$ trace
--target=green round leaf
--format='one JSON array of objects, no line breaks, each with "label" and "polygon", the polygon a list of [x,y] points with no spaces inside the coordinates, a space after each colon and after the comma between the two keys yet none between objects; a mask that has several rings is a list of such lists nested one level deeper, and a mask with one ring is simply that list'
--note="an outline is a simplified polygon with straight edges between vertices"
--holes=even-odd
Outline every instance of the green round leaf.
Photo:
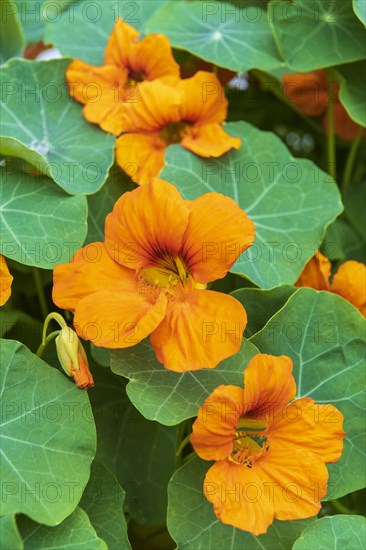
[{"label": "green round leaf", "polygon": [[88,194],[96,192],[103,184],[113,160],[115,137],[98,129],[96,125],[89,124],[82,115],[81,106],[71,99],[65,79],[65,72],[70,60],[64,59],[37,62],[18,59],[10,60],[0,71],[2,80],[2,134],[0,152],[4,155],[22,158],[35,167],[37,171],[50,177],[69,194]]},{"label": "green round leaf", "polygon": [[307,525],[313,522],[313,518],[295,521],[275,521],[268,529],[267,533],[257,537],[247,532],[222,523],[215,515],[212,504],[207,501],[203,494],[203,484],[206,472],[212,463],[201,460],[197,457],[187,463],[175,473],[169,484],[168,493],[169,502],[168,511],[168,529],[178,545],[179,550],[213,549],[218,550],[241,550],[245,549],[256,550],[288,550]]},{"label": "green round leaf", "polygon": [[65,56],[77,58],[94,65],[102,65],[104,60],[104,53],[107,42],[115,21],[119,16],[126,22],[144,33],[144,27],[149,18],[166,0],[131,1],[127,0],[95,0],[91,2],[87,0],[82,0],[72,5],[59,16],[56,25],[51,20],[46,24],[45,42],[55,45],[61,52]]},{"label": "green round leaf", "polygon": [[90,394],[90,398],[96,423],[98,442],[97,459],[113,473],[126,492],[126,497],[124,503],[125,509],[134,520],[141,524],[161,524],[165,522],[167,505],[167,484],[175,469],[177,436],[177,428],[163,426],[159,423],[146,420],[132,405],[125,392],[125,381],[111,373],[109,369],[98,367],[93,372],[95,387]]},{"label": "green round leaf", "polygon": [[250,360],[259,351],[251,344],[244,339],[240,352],[223,361],[214,369],[204,369],[196,371],[188,371],[184,373],[178,373],[165,369],[157,360],[153,349],[149,342],[146,340],[133,347],[119,350],[111,350],[111,368],[114,373],[129,378],[130,382],[127,387],[127,393],[132,402],[145,417],[165,425],[170,426],[197,415],[198,409],[209,394],[220,384],[227,384],[242,385],[244,368]]},{"label": "green round leaf", "polygon": [[365,26],[366,24],[366,5],[364,0],[352,0],[353,5],[353,9],[355,13],[360,20]]},{"label": "green round leaf", "polygon": [[287,285],[282,285],[271,290],[263,290],[252,288],[244,288],[231,292],[232,296],[242,303],[247,313],[248,319],[248,323],[245,330],[244,335],[249,338],[261,330],[273,315],[284,306],[288,299],[296,290],[293,286]]},{"label": "green round leaf", "polygon": [[[286,304],[251,340],[262,352],[277,355],[287,355],[293,360],[294,366],[293,374],[297,385],[297,398],[310,397],[318,403],[332,403],[343,413],[345,437],[342,457],[337,463],[327,465],[330,475],[326,500],[337,498],[356,490],[361,489],[365,486],[365,451],[363,422],[365,406],[364,383],[365,320],[353,306],[337,295],[325,291],[320,292],[307,288],[300,288],[291,296]],[[331,422],[331,410],[328,421]]]},{"label": "green round leaf", "polygon": [[349,115],[354,121],[363,126],[366,126],[366,60],[355,62],[355,63],[343,65],[336,68],[341,77],[341,82],[339,96],[341,102],[347,111]]},{"label": "green round leaf", "polygon": [[12,57],[21,55],[22,50],[24,46],[25,40],[23,30],[17,14],[17,6],[13,0],[0,1],[0,64],[2,64]]},{"label": "green round leaf", "polygon": [[62,374],[31,353],[26,347],[17,341],[3,340],[1,346],[2,392],[2,410],[1,429],[2,451],[1,469],[3,477],[1,505],[1,514],[24,513],[36,521],[49,525],[55,525],[61,522],[75,509],[89,477],[89,470],[96,448],[95,429],[86,392],[80,390]]},{"label": "green round leaf", "polygon": [[355,515],[337,515],[330,517],[325,517],[306,528],[293,546],[293,550],[308,550],[312,548],[319,550],[328,550],[331,548],[340,548],[343,550],[364,550],[366,537],[366,521],[364,517]]},{"label": "green round leaf", "polygon": [[166,35],[174,47],[181,48],[218,66],[227,68],[240,73],[255,68],[267,70],[276,68],[284,64],[278,53],[267,18],[267,14],[262,4],[251,1],[236,3],[197,1],[193,2],[179,1],[165,2],[162,8],[155,13],[145,26],[145,33],[162,33]]},{"label": "green round leaf", "polygon": [[278,48],[287,65],[295,71],[304,72],[364,59],[365,29],[353,12],[352,5],[349,0],[313,0],[296,0],[280,2],[276,0],[271,0],[268,6],[268,11],[270,22]]},{"label": "green round leaf", "polygon": [[99,536],[106,541],[109,550],[130,550],[131,548],[127,535],[127,525],[123,509],[123,505],[125,498],[125,493],[114,476],[99,462],[94,461],[91,470],[91,476],[80,503],[80,507],[87,513],[90,521]]},{"label": "green round leaf", "polygon": [[24,550],[84,550],[87,548],[94,550],[108,550],[107,544],[98,536],[91,524],[86,512],[80,508],[76,508],[76,510],[59,525],[55,527],[48,527],[44,525],[40,525],[23,515],[17,520],[20,532],[24,540]]},{"label": "green round leaf", "polygon": [[212,191],[222,193],[235,199],[241,208],[245,210],[256,226],[256,239],[254,244],[240,256],[230,271],[245,276],[262,288],[269,288],[287,283],[292,284],[297,280],[306,263],[314,254],[323,240],[326,228],[343,209],[338,188],[332,179],[309,160],[294,158],[278,137],[271,133],[261,131],[245,122],[228,123],[224,129],[231,135],[243,139],[240,150],[233,150],[217,159],[203,159],[176,145],[170,146],[166,153],[165,166],[159,176],[174,184],[186,199],[194,199],[205,193]]},{"label": "green round leaf", "polygon": [[47,177],[33,176],[20,171],[12,172],[4,168],[0,168],[2,206],[0,216],[0,224],[2,236],[1,253],[8,257],[24,264],[48,269],[52,269],[57,264],[70,261],[74,253],[84,242],[87,229],[87,202],[85,196],[68,196]]},{"label": "green round leaf", "polygon": [[2,550],[23,550],[24,546],[16,524],[15,515],[8,515],[0,517],[0,536],[1,546]]}]

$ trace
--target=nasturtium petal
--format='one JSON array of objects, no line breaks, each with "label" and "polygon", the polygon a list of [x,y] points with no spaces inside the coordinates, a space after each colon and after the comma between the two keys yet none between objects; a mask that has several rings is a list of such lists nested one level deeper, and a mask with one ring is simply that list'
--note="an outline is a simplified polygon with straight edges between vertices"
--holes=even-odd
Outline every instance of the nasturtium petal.
[{"label": "nasturtium petal", "polygon": [[109,550],[105,541],[99,537],[94,529],[86,512],[79,507],[60,524],[52,527],[37,524],[26,516],[21,516],[17,518],[18,527],[24,541],[24,550],[32,550],[36,548],[38,550],[84,550],[86,547],[94,550]]},{"label": "nasturtium petal", "polygon": [[115,375],[108,369],[97,367],[93,371],[95,386],[90,394],[90,398],[96,423],[98,442],[97,460],[113,473],[126,493],[124,504],[125,511],[139,524],[151,524],[156,525],[164,523],[166,517],[167,501],[167,484],[175,469],[176,462],[177,428],[164,426],[158,423],[146,420],[132,405],[125,392],[125,381]]},{"label": "nasturtium petal", "polygon": [[23,550],[24,548],[23,542],[17,527],[15,516],[16,515],[12,514],[0,517],[0,534],[1,546],[2,550]]},{"label": "nasturtium petal", "polygon": [[6,84],[2,88],[2,121],[0,145],[0,153],[6,156],[20,157],[35,167],[36,171],[49,176],[69,194],[90,194],[95,192],[103,185],[113,160],[115,138],[87,122],[82,115],[81,107],[71,99],[65,79],[65,71],[71,60],[63,59],[44,61],[31,61],[20,59],[13,59],[0,69],[1,77]]},{"label": "nasturtium petal", "polygon": [[232,150],[218,159],[201,159],[177,145],[172,145],[166,150],[165,166],[160,174],[162,178],[176,185],[184,198],[192,200],[205,193],[213,191],[232,197],[255,224],[256,238],[254,244],[243,253],[232,267],[231,272],[244,275],[261,288],[270,288],[283,284],[292,284],[297,280],[305,265],[319,247],[324,237],[325,229],[343,209],[337,184],[310,160],[294,158],[278,137],[271,133],[262,131],[244,122],[228,123],[224,128],[230,135],[241,138],[242,144],[239,150]]},{"label": "nasturtium petal", "polygon": [[306,0],[298,0],[286,1],[271,0],[268,5],[268,16],[279,51],[288,66],[295,71],[306,72],[363,59],[365,55],[365,39],[366,33],[364,27],[353,11],[351,2],[342,0],[317,0],[313,2]]},{"label": "nasturtium petal", "polygon": [[266,533],[257,537],[247,532],[222,523],[215,515],[212,504],[207,501],[203,494],[203,484],[207,470],[211,467],[212,463],[200,459],[196,457],[176,471],[169,484],[168,491],[169,504],[168,509],[168,530],[176,542],[179,550],[192,550],[214,548],[218,550],[241,550],[245,548],[252,550],[288,550],[306,527],[316,521],[314,518],[294,521],[279,521],[275,520]]},{"label": "nasturtium petal", "polygon": [[295,542],[293,546],[293,550],[307,550],[310,548],[316,548],[319,550],[327,550],[331,548],[340,548],[356,550],[363,550],[366,537],[366,520],[363,516],[355,515],[337,515],[329,517],[324,517],[305,528],[301,535]]},{"label": "nasturtium petal", "polygon": [[164,4],[147,22],[145,28],[146,33],[162,33],[166,35],[174,47],[185,50],[218,66],[227,68],[241,73],[254,68],[269,70],[283,65],[283,61],[278,52],[267,18],[267,14],[263,6],[252,1],[247,1],[236,3],[196,1],[190,2],[173,0]]},{"label": "nasturtium petal", "polygon": [[0,224],[2,237],[1,250],[4,255],[23,264],[49,269],[60,263],[70,261],[76,250],[83,244],[87,229],[87,201],[85,196],[70,196],[53,184],[52,180],[45,176],[36,176],[20,171],[11,171],[7,168],[0,168],[0,178],[2,205],[0,216]]},{"label": "nasturtium petal", "polygon": [[88,0],[80,0],[60,14],[56,25],[50,20],[46,23],[45,36],[45,42],[50,43],[57,47],[63,55],[79,59],[94,65],[103,65],[105,48],[115,22],[118,17],[122,18],[125,22],[144,33],[144,28],[151,15],[164,4],[166,0],[147,0],[135,2],[128,0],[100,0],[92,2]]},{"label": "nasturtium petal", "polygon": [[[293,360],[294,366],[293,374],[297,385],[297,398],[310,397],[318,403],[333,405],[343,413],[345,437],[342,457],[337,463],[327,465],[330,475],[328,487],[327,501],[365,487],[363,415],[365,409],[364,378],[365,320],[356,308],[338,295],[324,291],[317,291],[307,288],[300,288],[290,297],[285,306],[272,317],[261,331],[254,335],[251,340],[261,352],[276,355],[286,354]],[[335,418],[330,405],[326,422],[333,422]],[[315,405],[314,414],[318,414]]]},{"label": "nasturtium petal", "polygon": [[341,75],[341,81],[339,95],[339,99],[347,111],[350,117],[361,126],[366,126],[366,60],[362,60],[357,62],[336,67],[336,71]]},{"label": "nasturtium petal", "polygon": [[21,343],[11,340],[1,340],[2,398],[3,403],[1,425],[2,455],[1,469],[3,477],[7,482],[2,485],[1,514],[24,513],[34,520],[47,525],[56,525],[65,519],[75,509],[90,475],[90,465],[96,451],[95,428],[87,393],[80,390],[59,371],[51,367],[32,353]]},{"label": "nasturtium petal", "polygon": [[127,535],[127,525],[125,516],[123,510],[123,506],[125,498],[125,492],[119,484],[117,480],[112,473],[99,462],[94,461],[91,468],[91,477],[85,489],[79,505],[88,515],[90,521],[97,533],[108,545],[108,550],[130,550],[131,548]]},{"label": "nasturtium petal", "polygon": [[0,1],[0,64],[2,64],[12,57],[20,56],[25,43],[25,39],[24,34],[17,11],[17,6],[14,0]]},{"label": "nasturtium petal", "polygon": [[146,339],[136,346],[127,349],[111,351],[111,368],[113,372],[130,380],[127,386],[127,394],[137,409],[147,418],[168,426],[178,424],[184,420],[197,415],[197,411],[209,394],[220,384],[229,384],[242,386],[243,380],[243,371],[250,360],[258,351],[256,347],[244,340],[238,353],[221,362],[216,368],[178,373],[165,369],[156,358],[155,351]]}]

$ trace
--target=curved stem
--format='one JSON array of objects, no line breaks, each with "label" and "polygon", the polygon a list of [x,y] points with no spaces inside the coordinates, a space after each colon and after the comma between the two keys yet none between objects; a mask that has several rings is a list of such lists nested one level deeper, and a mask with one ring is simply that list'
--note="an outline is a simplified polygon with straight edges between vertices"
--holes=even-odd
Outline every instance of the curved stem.
[{"label": "curved stem", "polygon": [[46,299],[39,271],[37,268],[33,267],[32,270],[35,285],[39,302],[41,311],[43,317],[46,317],[48,313],[48,308]]},{"label": "curved stem", "polygon": [[342,503],[336,499],[331,501],[332,506],[338,511],[343,514],[352,514],[353,512]]},{"label": "curved stem", "polygon": [[189,441],[191,434],[188,434],[181,442],[176,452],[176,457],[179,459],[185,446],[186,446]]},{"label": "curved stem", "polygon": [[39,357],[41,357],[43,353],[44,350],[50,341],[57,337],[60,332],[59,330],[58,330],[51,333],[46,337],[42,340],[42,342],[38,348],[36,354]]},{"label": "curved stem", "polygon": [[351,179],[354,163],[361,140],[362,135],[364,130],[364,128],[360,126],[350,148],[347,158],[344,172],[342,186],[344,190],[349,184]]},{"label": "curved stem", "polygon": [[328,127],[327,146],[327,150],[328,172],[335,181],[336,179],[336,148],[335,144],[334,123],[334,81],[329,71],[328,72]]}]

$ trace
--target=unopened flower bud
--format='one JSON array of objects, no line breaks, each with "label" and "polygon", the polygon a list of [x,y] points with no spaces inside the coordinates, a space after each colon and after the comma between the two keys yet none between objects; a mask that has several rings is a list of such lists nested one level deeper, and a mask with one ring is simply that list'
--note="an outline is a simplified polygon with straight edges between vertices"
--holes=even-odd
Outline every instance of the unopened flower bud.
[{"label": "unopened flower bud", "polygon": [[60,331],[60,332],[56,339],[56,348],[58,357],[62,367],[66,373],[74,378],[77,387],[84,389],[87,389],[94,386],[93,378],[89,370],[86,354],[78,337],[74,330],[67,326],[64,326]]}]

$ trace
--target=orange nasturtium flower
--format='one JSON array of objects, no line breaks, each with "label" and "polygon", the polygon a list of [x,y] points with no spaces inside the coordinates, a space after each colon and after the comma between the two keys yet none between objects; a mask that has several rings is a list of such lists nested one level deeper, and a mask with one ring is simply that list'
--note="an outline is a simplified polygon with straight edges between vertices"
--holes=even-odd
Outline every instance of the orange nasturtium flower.
[{"label": "orange nasturtium flower", "polygon": [[344,433],[342,428],[343,416],[334,406],[315,403],[312,399],[305,397],[292,402],[296,393],[296,384],[292,374],[292,361],[289,357],[258,354],[252,358],[244,373],[244,389],[230,385],[221,385],[212,392],[199,411],[190,440],[197,454],[203,459],[216,461],[206,474],[204,485],[206,499],[213,504],[215,514],[222,522],[257,535],[264,534],[274,519],[291,520],[306,518],[316,515],[321,507],[320,502],[327,492],[328,473],[325,463],[337,462],[342,454]]},{"label": "orange nasturtium flower", "polygon": [[213,73],[199,71],[195,76],[180,81],[174,88],[159,81],[155,81],[139,91],[139,103],[127,105],[124,111],[122,123],[122,132],[127,132],[116,140],[116,160],[122,168],[132,163],[137,167],[131,178],[137,183],[145,184],[158,174],[164,165],[165,150],[168,145],[178,143],[183,147],[202,157],[219,157],[232,148],[239,149],[241,139],[232,137],[225,132],[222,126],[227,114],[228,103],[218,79]]},{"label": "orange nasturtium flower", "polygon": [[0,254],[0,306],[4,305],[10,297],[11,293],[11,286],[13,278],[8,269],[4,256]]},{"label": "orange nasturtium flower", "polygon": [[[329,95],[328,96],[327,75],[323,69],[311,72],[289,74],[282,77],[285,86],[284,92],[290,102],[294,103],[301,112],[308,116],[323,116],[323,128],[326,135],[328,131],[328,120],[327,111]],[[354,139],[360,127],[349,116],[346,110],[339,100],[338,95],[339,86],[334,82],[333,98],[329,98],[334,102],[334,131],[337,136],[345,140],[350,140]]]},{"label": "orange nasturtium flower", "polygon": [[300,277],[294,285],[298,287],[310,287],[319,290],[326,290],[338,294],[355,306],[361,313],[366,318],[366,266],[359,262],[352,260],[347,261],[342,264],[334,276],[332,282],[330,282],[331,270],[331,263],[319,250],[309,261],[306,265]]},{"label": "orange nasturtium flower", "polygon": [[92,243],[77,252],[71,263],[59,265],[54,270],[53,298],[58,307],[75,311],[75,329],[81,337],[92,340],[95,345],[111,348],[124,348],[132,346],[149,336],[159,361],[167,368],[178,372],[213,367],[239,350],[247,319],[245,310],[236,299],[223,293],[206,290],[207,283],[225,276],[241,253],[253,243],[255,235],[254,225],[233,199],[217,193],[208,193],[192,201],[185,201],[174,186],[157,178],[152,183],[123,194],[118,200],[106,220],[104,243]]},{"label": "orange nasturtium flower", "polygon": [[138,101],[136,95],[145,85],[149,81],[157,79],[174,84],[179,78],[179,66],[174,60],[168,39],[163,34],[150,34],[142,40],[138,40],[140,32],[118,17],[107,44],[104,57],[104,65],[100,66],[90,65],[80,60],[74,60],[68,68],[66,74],[71,96],[76,100],[84,104],[83,114],[89,122],[96,123],[105,131],[116,135],[120,135],[120,120],[124,105]]}]

